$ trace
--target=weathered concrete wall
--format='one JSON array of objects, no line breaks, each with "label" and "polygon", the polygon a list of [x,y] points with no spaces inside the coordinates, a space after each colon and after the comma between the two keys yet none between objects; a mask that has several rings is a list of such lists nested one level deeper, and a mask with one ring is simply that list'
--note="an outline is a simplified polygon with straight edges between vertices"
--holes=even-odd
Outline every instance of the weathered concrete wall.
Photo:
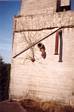
[{"label": "weathered concrete wall", "polygon": [[51,13],[54,13],[56,10],[56,0],[38,0],[40,1],[36,0],[22,0],[21,10],[20,11],[20,15],[31,15],[40,14],[44,14],[49,13],[47,14]]},{"label": "weathered concrete wall", "polygon": [[[73,88],[74,82],[74,68],[73,70],[74,62],[74,48],[73,50],[74,44],[74,38],[73,40],[74,34],[74,28],[65,28],[61,31],[63,31],[63,62],[58,62],[59,58],[59,56],[58,55],[54,55],[55,43],[55,34],[48,38],[42,41],[46,48],[46,59],[44,59],[41,57],[41,53],[37,46],[37,45],[16,57],[12,59],[11,81],[10,88],[10,98],[20,100],[20,99],[29,98],[36,98],[41,99],[46,101],[49,100],[58,100],[71,104],[74,98],[74,86]],[[20,17],[16,17],[15,20],[14,31],[13,50],[13,56],[14,56],[22,51],[32,44],[36,42],[42,38],[46,36],[50,33],[57,29],[57,28],[54,27],[69,26],[74,25],[74,17],[73,19],[74,12],[60,12],[59,14],[55,13],[50,15],[46,14],[36,15],[32,15]],[[36,61],[32,63],[31,59],[33,56],[34,54]],[[34,29],[43,29],[39,31],[28,31],[26,30],[31,30]],[[50,27],[49,28],[51,29],[44,29],[46,28]]]},{"label": "weathered concrete wall", "polygon": [[[40,15],[27,16],[17,17],[14,18],[15,25],[14,26],[14,40],[15,38],[14,43],[15,41],[14,47],[15,45],[18,46],[13,48],[17,50],[16,51],[16,53],[14,49],[13,51],[15,52],[15,54],[13,53],[14,56],[23,50],[30,46],[26,40],[25,38],[27,38],[28,42],[30,37],[31,40],[33,44],[34,43],[46,36],[47,36],[44,31],[44,33],[42,33],[43,31],[43,30],[47,30],[49,27],[49,29],[53,29],[54,28],[53,32],[55,29],[55,28],[64,27],[70,27],[74,26],[74,20],[73,15],[74,17],[74,12],[68,11],[69,12],[64,12],[56,13],[53,15],[49,15],[45,14],[44,16],[44,14]],[[17,42],[17,41],[19,42],[19,47]],[[49,34],[49,33],[50,32],[46,33]],[[41,32],[42,34],[41,36]],[[32,30],[34,31],[31,31]],[[36,31],[37,30],[39,31]],[[42,29],[42,32],[41,31]]]},{"label": "weathered concrete wall", "polygon": [[[11,93],[10,93],[13,99],[17,99],[29,97],[33,97],[40,98],[43,100],[55,99],[58,100],[67,100],[67,102],[68,104],[70,100],[74,91],[73,85],[74,79],[74,68],[73,70],[74,62],[74,51],[73,46],[74,48],[74,42],[73,38],[74,34],[74,29],[72,28],[68,28],[70,29],[64,29],[63,32],[63,62],[61,63],[58,62],[59,58],[59,56],[54,55],[55,41],[55,35],[54,35],[42,42],[45,45],[46,49],[47,56],[46,59],[42,59],[41,54],[36,45],[34,48],[34,53],[36,61],[34,63],[30,60],[32,56],[32,54],[31,50],[29,50],[25,52],[17,57],[13,59],[12,64],[11,84]],[[14,40],[14,52],[18,53],[25,48],[25,44],[22,38],[24,37],[20,35],[22,34],[17,33]],[[38,31],[36,35],[41,35],[41,37],[42,37],[53,31],[47,30],[49,31],[43,31],[39,32]],[[15,55],[15,54],[16,53],[12,54]],[[17,38],[18,36],[18,40]]]},{"label": "weathered concrete wall", "polygon": [[74,12],[72,11],[68,11],[66,12],[60,12],[52,14],[50,14],[50,15],[46,13],[47,14],[36,15],[22,16],[18,18],[19,17],[15,17],[16,25],[15,31],[28,30],[32,29],[36,29],[51,28],[65,26],[74,25]]}]

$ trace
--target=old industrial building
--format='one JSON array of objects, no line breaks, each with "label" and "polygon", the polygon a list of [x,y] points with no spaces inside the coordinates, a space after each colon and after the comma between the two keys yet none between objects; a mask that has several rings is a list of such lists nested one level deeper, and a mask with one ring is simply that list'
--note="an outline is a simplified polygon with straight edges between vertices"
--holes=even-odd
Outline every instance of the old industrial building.
[{"label": "old industrial building", "polygon": [[35,99],[39,99],[44,101],[55,100],[73,105],[74,103],[74,13],[71,9],[71,0],[22,0],[21,3],[21,7],[20,12],[18,16],[14,17],[13,34],[13,51],[11,71],[10,90],[10,98],[17,100],[19,100],[27,98]]}]

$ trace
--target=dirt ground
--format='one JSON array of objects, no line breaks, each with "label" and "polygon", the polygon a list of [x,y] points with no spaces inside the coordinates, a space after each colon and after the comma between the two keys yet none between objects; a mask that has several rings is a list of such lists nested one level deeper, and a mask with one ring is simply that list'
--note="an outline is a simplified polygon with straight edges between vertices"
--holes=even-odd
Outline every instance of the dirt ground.
[{"label": "dirt ground", "polygon": [[1,102],[0,103],[0,112],[28,112],[17,102],[11,102],[7,101],[3,101]]},{"label": "dirt ground", "polygon": [[30,99],[26,99],[22,101],[20,101],[20,103],[24,108],[25,109],[29,112],[74,112],[74,107],[73,107],[69,105],[60,103],[61,102],[53,101],[47,101],[45,102],[41,101],[37,101]]},{"label": "dirt ground", "polygon": [[13,101],[4,101],[0,102],[0,112],[74,112],[74,107],[72,107],[68,105],[63,105],[59,104],[56,102],[51,101],[47,102],[40,102],[29,99],[26,99],[19,102]]}]

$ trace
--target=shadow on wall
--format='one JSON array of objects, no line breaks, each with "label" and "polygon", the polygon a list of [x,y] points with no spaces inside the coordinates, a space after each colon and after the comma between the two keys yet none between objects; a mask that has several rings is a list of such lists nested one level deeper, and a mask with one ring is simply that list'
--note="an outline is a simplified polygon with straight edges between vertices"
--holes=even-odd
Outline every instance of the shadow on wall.
[{"label": "shadow on wall", "polygon": [[0,64],[0,101],[1,101],[5,100],[9,98],[9,89],[10,75],[10,64],[7,64],[3,62],[1,63]]}]

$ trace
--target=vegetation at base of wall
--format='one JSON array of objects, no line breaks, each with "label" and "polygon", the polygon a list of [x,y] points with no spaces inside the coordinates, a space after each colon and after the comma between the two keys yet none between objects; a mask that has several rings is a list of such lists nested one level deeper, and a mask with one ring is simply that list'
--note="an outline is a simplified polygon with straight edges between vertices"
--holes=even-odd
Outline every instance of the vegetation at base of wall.
[{"label": "vegetation at base of wall", "polygon": [[20,101],[20,103],[24,108],[25,110],[26,108],[27,112],[74,112],[74,108],[70,106],[61,104],[59,102],[53,101],[41,102],[29,99],[25,99],[25,100]]},{"label": "vegetation at base of wall", "polygon": [[10,64],[5,63],[2,58],[1,56],[0,59],[0,101],[2,101],[8,99],[9,95],[9,87],[10,73]]}]

